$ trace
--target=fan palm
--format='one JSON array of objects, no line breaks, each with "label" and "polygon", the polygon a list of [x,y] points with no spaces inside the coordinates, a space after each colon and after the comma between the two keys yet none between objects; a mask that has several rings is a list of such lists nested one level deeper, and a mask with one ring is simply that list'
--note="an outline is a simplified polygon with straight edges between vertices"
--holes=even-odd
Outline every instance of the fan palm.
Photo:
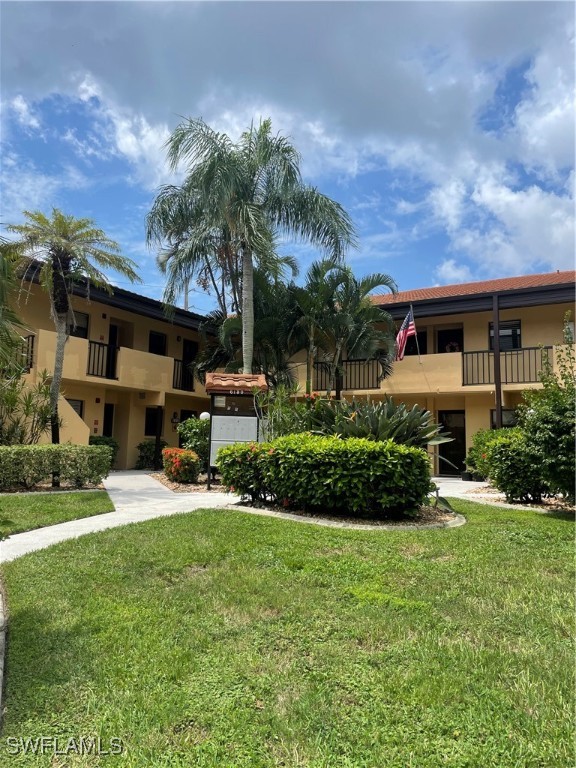
[{"label": "fan palm", "polygon": [[188,163],[186,186],[200,203],[204,231],[225,231],[232,252],[239,255],[241,274],[242,364],[245,372],[252,372],[254,347],[254,259],[263,265],[263,260],[273,254],[276,236],[285,235],[307,241],[319,247],[335,258],[341,258],[346,250],[354,241],[354,230],[350,218],[339,204],[302,182],[299,166],[300,156],[286,137],[271,135],[271,120],[264,120],[256,128],[253,124],[234,144],[226,134],[216,132],[199,119],[189,119],[177,126],[167,143],[169,160],[174,170],[182,160]]},{"label": "fan palm", "polygon": [[7,229],[20,237],[15,246],[23,254],[29,275],[37,278],[49,297],[52,318],[54,322],[57,338],[54,367],[50,389],[52,443],[58,443],[60,438],[59,429],[58,404],[63,368],[65,346],[69,333],[69,325],[74,322],[71,301],[74,286],[78,281],[104,288],[110,293],[114,292],[103,270],[112,270],[126,277],[132,282],[139,281],[135,263],[119,254],[119,246],[100,229],[94,227],[94,223],[91,219],[69,216],[54,208],[50,218],[41,212],[24,211],[25,223],[16,225],[8,225]]}]

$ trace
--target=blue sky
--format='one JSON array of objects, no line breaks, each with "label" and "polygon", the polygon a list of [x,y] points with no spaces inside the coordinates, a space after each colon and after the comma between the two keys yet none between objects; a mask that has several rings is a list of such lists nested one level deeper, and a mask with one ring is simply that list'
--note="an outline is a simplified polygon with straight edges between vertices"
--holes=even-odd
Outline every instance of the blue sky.
[{"label": "blue sky", "polygon": [[[76,216],[90,216],[138,263],[144,283],[137,291],[160,298],[163,286],[153,253],[145,245],[144,220],[159,185],[180,180],[168,172],[163,144],[182,116],[200,117],[234,137],[252,121],[270,115],[274,129],[290,136],[302,155],[305,179],[344,205],[357,226],[361,246],[348,257],[358,275],[380,270],[391,275],[402,289],[574,267],[574,5],[568,2],[373,2],[35,3],[1,2],[1,223],[18,223],[24,209],[49,211],[54,206]],[[298,257],[302,272],[318,254],[301,243],[283,246]],[[197,290],[190,295],[191,308],[202,311],[212,308],[212,299]]]}]

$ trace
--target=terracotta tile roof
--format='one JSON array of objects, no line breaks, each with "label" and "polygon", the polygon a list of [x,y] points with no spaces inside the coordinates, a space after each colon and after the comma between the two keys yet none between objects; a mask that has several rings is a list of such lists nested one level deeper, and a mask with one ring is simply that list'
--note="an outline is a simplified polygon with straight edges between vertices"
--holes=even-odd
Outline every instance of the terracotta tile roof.
[{"label": "terracotta tile roof", "polygon": [[242,374],[220,373],[213,372],[211,373],[206,373],[205,389],[208,394],[217,393],[228,393],[232,390],[248,394],[251,394],[255,388],[265,392],[268,388],[264,374],[256,375]]},{"label": "terracotta tile roof", "polygon": [[535,288],[557,284],[576,283],[576,271],[569,270],[550,273],[528,275],[482,281],[431,287],[399,292],[394,295],[388,294],[371,296],[371,300],[378,305],[387,305],[413,302],[476,294],[492,293],[503,291],[510,291],[527,288]]}]

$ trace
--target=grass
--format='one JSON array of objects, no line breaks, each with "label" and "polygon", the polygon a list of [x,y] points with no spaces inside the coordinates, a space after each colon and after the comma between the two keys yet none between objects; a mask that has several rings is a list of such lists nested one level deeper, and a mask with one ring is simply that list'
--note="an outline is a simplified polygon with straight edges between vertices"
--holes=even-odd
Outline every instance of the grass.
[{"label": "grass", "polygon": [[93,492],[64,492],[39,494],[29,493],[14,495],[4,494],[0,496],[0,539],[13,534],[28,531],[47,526],[113,511],[114,507],[106,491],[95,491]]},{"label": "grass", "polygon": [[3,567],[10,611],[5,724],[0,743],[0,765],[10,739],[60,737],[59,750],[71,738],[100,736],[105,749],[113,737],[123,740],[123,756],[35,755],[21,751],[8,759],[13,766],[121,766],[129,768],[256,768],[274,766],[317,768],[492,768],[563,768],[573,764],[573,523],[565,516],[503,509],[457,500],[452,505],[470,521],[464,527],[449,530],[370,532],[329,529],[228,511],[205,510],[93,534],[17,560]]}]

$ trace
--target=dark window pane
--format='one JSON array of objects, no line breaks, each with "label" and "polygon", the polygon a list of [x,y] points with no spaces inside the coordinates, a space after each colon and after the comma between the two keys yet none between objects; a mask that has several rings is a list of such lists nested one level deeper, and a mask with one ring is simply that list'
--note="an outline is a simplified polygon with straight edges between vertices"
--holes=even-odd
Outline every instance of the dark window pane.
[{"label": "dark window pane", "polygon": [[84,405],[84,401],[76,399],[65,398],[67,401],[80,418],[83,418]]},{"label": "dark window pane", "polygon": [[[501,351],[516,349],[521,349],[521,324],[520,320],[514,320],[512,321],[502,321],[499,325],[500,333],[499,331],[500,347]],[[494,329],[492,321],[489,325],[489,349],[494,350]]]},{"label": "dark window pane", "polygon": [[74,320],[71,321],[69,325],[69,332],[70,336],[87,339],[88,337],[88,333],[89,315],[81,312],[74,312]]},{"label": "dark window pane", "polygon": [[162,355],[164,356],[166,353],[166,336],[165,334],[153,331],[150,331],[149,336],[149,352],[153,354]]},{"label": "dark window pane", "polygon": [[418,331],[416,337],[412,336],[408,338],[405,350],[405,356],[412,355],[418,355],[418,349],[421,355],[427,354],[427,331]]}]

